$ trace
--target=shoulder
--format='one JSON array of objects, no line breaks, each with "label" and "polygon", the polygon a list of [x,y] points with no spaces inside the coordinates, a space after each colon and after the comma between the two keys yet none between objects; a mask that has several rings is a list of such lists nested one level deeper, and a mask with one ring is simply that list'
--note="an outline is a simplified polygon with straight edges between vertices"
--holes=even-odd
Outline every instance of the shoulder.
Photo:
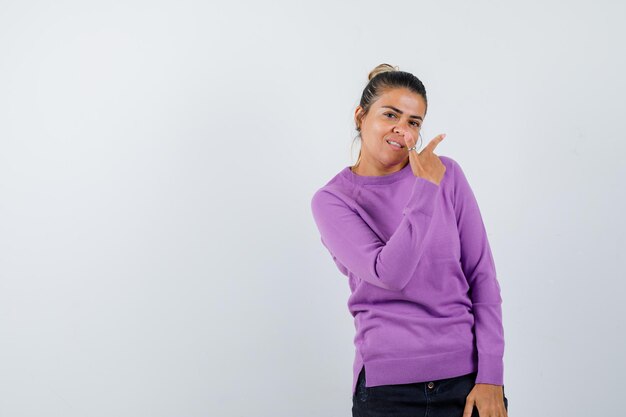
[{"label": "shoulder", "polygon": [[355,203],[355,197],[356,189],[354,185],[343,178],[341,174],[337,174],[323,186],[315,191],[312,196],[310,201],[313,212],[320,211],[325,207],[336,206],[352,207]]},{"label": "shoulder", "polygon": [[458,162],[454,159],[448,156],[444,155],[438,155],[439,158],[447,169],[453,170],[457,168],[459,166]]},{"label": "shoulder", "polygon": [[335,184],[327,184],[315,191],[311,198],[311,206],[314,211],[325,205],[332,204],[338,204],[347,206],[351,206],[354,201],[352,190],[347,187]]}]

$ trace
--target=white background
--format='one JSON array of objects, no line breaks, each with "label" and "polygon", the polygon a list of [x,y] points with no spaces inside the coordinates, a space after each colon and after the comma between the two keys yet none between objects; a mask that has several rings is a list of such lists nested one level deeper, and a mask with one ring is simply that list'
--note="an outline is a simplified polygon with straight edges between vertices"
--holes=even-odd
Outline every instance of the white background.
[{"label": "white background", "polygon": [[626,72],[624,4],[616,1],[432,2],[352,2],[60,1],[50,2],[4,1],[0,4],[0,417],[43,416],[220,416],[350,416],[354,326],[347,309],[348,283],[322,245],[310,211],[310,198],[326,181],[357,159],[353,114],[370,70],[384,62],[415,74],[426,85],[429,107],[422,135],[426,143],[439,133],[448,133],[436,152],[460,162],[479,202],[493,252],[502,291],[505,334],[505,386],[510,416],[623,416],[625,281],[625,115]]}]

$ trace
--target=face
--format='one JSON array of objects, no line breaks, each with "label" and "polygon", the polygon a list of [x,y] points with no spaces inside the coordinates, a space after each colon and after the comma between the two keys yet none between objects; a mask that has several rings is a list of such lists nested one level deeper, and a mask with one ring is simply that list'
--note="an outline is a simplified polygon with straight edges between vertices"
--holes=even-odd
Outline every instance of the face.
[{"label": "face", "polygon": [[[387,172],[392,172],[405,165],[408,160],[407,142],[403,134],[410,135],[416,143],[425,116],[426,104],[422,96],[403,88],[388,90],[370,107],[370,111],[361,120],[361,158],[359,170],[373,173],[378,172],[382,175]],[[363,109],[358,105],[355,114],[355,118],[363,113]],[[399,143],[401,147],[390,144],[388,139]]]}]

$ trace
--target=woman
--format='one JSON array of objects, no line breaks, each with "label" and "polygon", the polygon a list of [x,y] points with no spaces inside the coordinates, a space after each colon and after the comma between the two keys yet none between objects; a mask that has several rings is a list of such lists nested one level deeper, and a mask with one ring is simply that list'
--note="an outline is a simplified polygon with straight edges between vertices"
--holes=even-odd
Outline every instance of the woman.
[{"label": "woman", "polygon": [[341,272],[348,277],[351,293],[347,306],[355,321],[355,354],[352,390],[352,416],[507,417],[508,401],[504,394],[503,373],[504,336],[502,321],[500,288],[483,221],[475,197],[459,164],[450,157],[436,155],[434,151],[445,135],[438,135],[418,153],[416,144],[427,110],[426,91],[421,81],[413,75],[382,63],[372,71],[355,113],[356,128],[363,140],[359,157],[354,167],[346,167],[315,193],[311,202],[312,213],[324,244]]}]

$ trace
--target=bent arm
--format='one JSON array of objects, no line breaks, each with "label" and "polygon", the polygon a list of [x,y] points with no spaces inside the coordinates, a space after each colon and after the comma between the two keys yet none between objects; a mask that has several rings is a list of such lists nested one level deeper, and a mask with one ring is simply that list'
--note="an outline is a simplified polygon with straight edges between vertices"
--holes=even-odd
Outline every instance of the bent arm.
[{"label": "bent arm", "polygon": [[327,190],[322,189],[315,193],[310,204],[315,221],[321,236],[322,242],[342,271],[341,265],[362,280],[379,287],[391,290],[402,290],[409,281],[420,259],[424,249],[424,239],[430,226],[439,186],[421,177],[416,177],[407,203],[402,213],[403,217],[399,225],[387,242],[383,242],[358,213],[339,197]]}]

